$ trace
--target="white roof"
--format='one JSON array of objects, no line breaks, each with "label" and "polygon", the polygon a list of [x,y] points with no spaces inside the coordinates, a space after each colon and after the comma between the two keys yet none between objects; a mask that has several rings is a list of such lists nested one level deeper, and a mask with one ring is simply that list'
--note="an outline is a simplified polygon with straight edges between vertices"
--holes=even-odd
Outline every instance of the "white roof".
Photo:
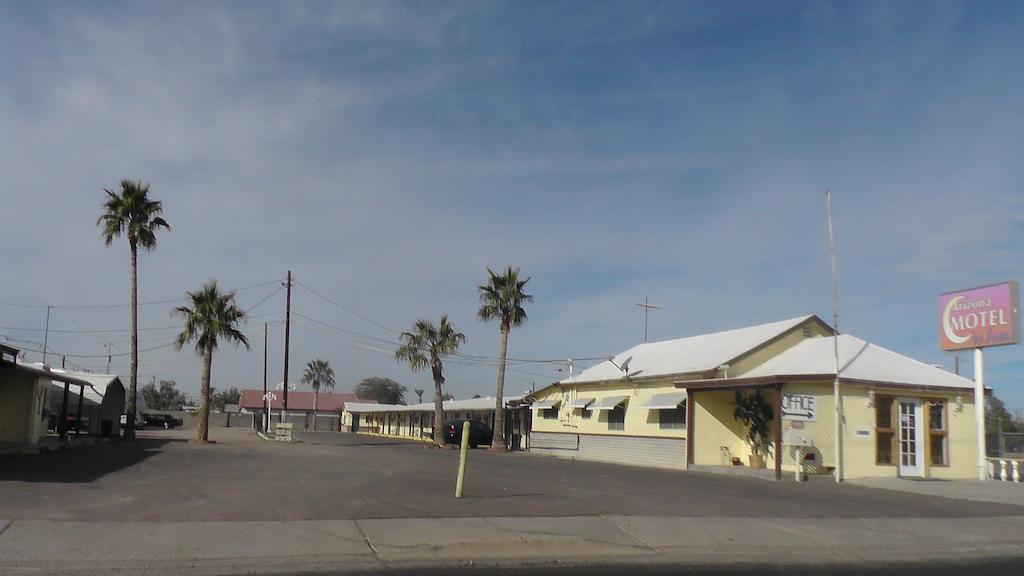
[{"label": "white roof", "polygon": [[[83,399],[98,405],[101,404],[109,386],[116,384],[121,385],[118,375],[101,374],[59,369],[51,369],[50,371],[54,379],[62,382],[66,380],[71,383],[70,394],[77,396],[79,390],[76,386],[84,383]],[[64,385],[51,384],[62,390]]]},{"label": "white roof", "polygon": [[[629,359],[628,372],[638,378],[645,378],[706,371],[713,370],[737,357],[811,319],[813,314],[781,321],[744,328],[671,340],[640,344],[614,357],[614,362],[620,366]],[[562,380],[561,383],[599,382],[622,379],[624,373],[608,360],[587,369],[571,379]]]},{"label": "white roof", "polygon": [[[433,412],[435,403],[430,402],[408,405],[375,404],[346,402],[343,408],[349,412],[365,413],[370,412]],[[495,397],[482,397],[478,398],[459,400],[449,400],[442,402],[443,411],[469,410],[483,410],[494,409],[496,401]],[[523,399],[523,394],[513,396],[504,396],[504,402],[506,403]]]},{"label": "white roof", "polygon": [[[840,335],[838,339],[840,364],[840,378],[845,379],[926,387],[931,386],[951,388],[973,389],[973,381],[870,343],[851,335]],[[773,377],[830,375],[836,373],[832,337],[820,337],[804,340],[793,347],[743,375],[742,379]]]},{"label": "white roof", "polygon": [[537,410],[548,410],[553,408],[559,405],[561,401],[552,399],[553,400],[535,401],[530,405],[530,409]]}]

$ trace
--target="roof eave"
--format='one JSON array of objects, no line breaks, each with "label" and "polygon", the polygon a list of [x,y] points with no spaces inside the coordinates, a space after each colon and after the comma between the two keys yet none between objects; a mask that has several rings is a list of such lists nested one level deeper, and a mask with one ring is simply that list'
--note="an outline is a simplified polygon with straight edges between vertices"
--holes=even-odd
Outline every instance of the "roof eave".
[{"label": "roof eave", "polygon": [[[835,374],[825,373],[823,374],[797,374],[764,376],[749,378],[728,378],[673,382],[676,388],[699,390],[727,389],[741,387],[760,387],[781,384],[818,383],[835,379]],[[908,390],[946,392],[971,392],[970,388],[953,386],[933,385],[925,385],[918,383],[910,383],[840,377],[840,384],[844,384],[865,387],[877,387],[894,388]],[[991,395],[991,388],[986,388],[986,394]]]}]

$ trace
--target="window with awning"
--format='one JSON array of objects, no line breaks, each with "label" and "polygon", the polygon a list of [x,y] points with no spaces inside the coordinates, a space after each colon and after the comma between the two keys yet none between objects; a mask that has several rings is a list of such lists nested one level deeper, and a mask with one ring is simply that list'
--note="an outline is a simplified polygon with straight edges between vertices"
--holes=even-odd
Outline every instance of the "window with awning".
[{"label": "window with awning", "polygon": [[671,392],[651,395],[639,408],[651,410],[668,410],[677,409],[686,402],[686,391],[680,391],[678,392]]},{"label": "window with awning", "polygon": [[556,400],[550,400],[548,401],[536,401],[531,404],[530,408],[539,411],[540,416],[544,419],[549,420],[557,419],[558,417],[559,408],[560,401]]},{"label": "window with awning", "polygon": [[658,411],[659,428],[665,430],[686,429],[686,390],[667,393],[654,394],[643,403],[640,407],[645,409]]},{"label": "window with awning", "polygon": [[571,409],[587,409],[588,405],[594,402],[594,398],[590,397],[587,398],[581,397],[572,401],[569,405]]},{"label": "window with awning", "polygon": [[588,410],[592,411],[613,410],[618,407],[623,405],[628,401],[628,396],[614,396],[599,399],[589,406]]}]

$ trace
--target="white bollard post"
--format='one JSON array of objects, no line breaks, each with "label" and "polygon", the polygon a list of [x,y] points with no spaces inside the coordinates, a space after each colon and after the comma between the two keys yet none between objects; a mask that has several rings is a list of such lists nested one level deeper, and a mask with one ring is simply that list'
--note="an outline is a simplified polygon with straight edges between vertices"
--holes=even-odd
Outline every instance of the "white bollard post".
[{"label": "white bollard post", "polygon": [[802,482],[802,448],[798,446],[794,448],[795,458],[795,482]]},{"label": "white bollard post", "polygon": [[1012,463],[1012,478],[1014,482],[1020,482],[1020,461],[1014,460]]},{"label": "white bollard post", "polygon": [[1008,473],[1009,469],[1008,462],[1003,459],[999,459],[999,479],[1004,481],[1008,480]]}]

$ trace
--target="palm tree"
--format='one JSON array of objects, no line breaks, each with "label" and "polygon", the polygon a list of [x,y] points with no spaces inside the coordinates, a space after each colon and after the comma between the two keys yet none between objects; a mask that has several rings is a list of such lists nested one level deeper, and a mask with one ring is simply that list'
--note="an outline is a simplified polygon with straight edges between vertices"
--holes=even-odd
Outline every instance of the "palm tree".
[{"label": "palm tree", "polygon": [[481,321],[500,319],[500,353],[497,378],[495,418],[491,450],[506,450],[504,434],[504,409],[503,398],[508,340],[510,330],[523,324],[527,319],[527,315],[523,307],[524,303],[532,302],[533,296],[523,292],[523,288],[531,278],[519,279],[520,268],[509,267],[500,275],[488,268],[489,280],[487,284],[478,286],[479,297],[481,305],[477,314]]},{"label": "palm tree", "polygon": [[457,352],[459,346],[465,342],[465,335],[456,331],[448,321],[447,315],[443,315],[438,326],[434,326],[431,321],[422,319],[415,321],[412,332],[404,332],[399,336],[400,346],[395,352],[395,361],[408,363],[414,372],[430,367],[435,387],[433,437],[435,445],[441,446],[445,443],[442,428],[443,411],[441,387],[445,380],[443,373],[443,358]]},{"label": "palm tree", "polygon": [[104,204],[104,212],[98,219],[96,224],[102,228],[102,233],[106,246],[110,246],[114,238],[126,234],[129,243],[131,258],[131,353],[130,382],[126,420],[125,439],[135,439],[135,430],[138,364],[137,283],[137,254],[140,247],[149,252],[157,246],[156,230],[162,227],[170,230],[169,224],[162,218],[162,202],[148,198],[149,184],[123,179],[120,183],[121,189],[120,194],[108,189],[103,189],[108,196]]},{"label": "palm tree", "polygon": [[208,439],[211,370],[213,354],[218,345],[218,340],[223,339],[249,348],[248,340],[243,333],[239,331],[238,325],[246,316],[245,312],[236,306],[234,291],[221,293],[215,280],[210,280],[198,291],[187,293],[192,306],[183,306],[173,309],[172,314],[183,317],[185,321],[184,330],[176,337],[175,346],[179,350],[188,343],[195,342],[196,353],[202,356],[203,362],[197,434],[194,443],[206,443]]},{"label": "palm tree", "polygon": [[333,389],[335,384],[335,373],[326,360],[316,359],[309,362],[301,379],[302,383],[310,385],[314,391],[314,403],[313,430],[316,431],[316,424],[318,405],[318,394],[321,388],[329,389]]},{"label": "palm tree", "polygon": [[414,392],[418,397],[418,403],[422,403],[422,397],[424,393],[424,389],[415,389]]}]

